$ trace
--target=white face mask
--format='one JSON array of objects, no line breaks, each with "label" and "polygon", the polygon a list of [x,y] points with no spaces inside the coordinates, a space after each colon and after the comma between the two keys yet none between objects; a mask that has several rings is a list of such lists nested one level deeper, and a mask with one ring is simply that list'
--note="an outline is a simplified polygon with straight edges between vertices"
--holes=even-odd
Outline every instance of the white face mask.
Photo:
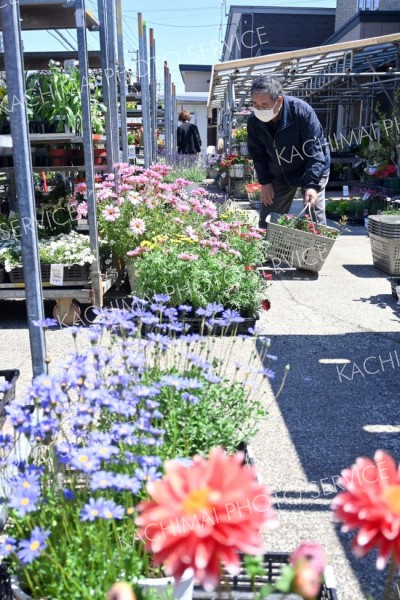
[{"label": "white face mask", "polygon": [[272,120],[276,115],[274,112],[274,107],[275,109],[276,101],[271,109],[261,110],[257,109],[253,107],[253,111],[256,117],[263,122],[268,122]]}]

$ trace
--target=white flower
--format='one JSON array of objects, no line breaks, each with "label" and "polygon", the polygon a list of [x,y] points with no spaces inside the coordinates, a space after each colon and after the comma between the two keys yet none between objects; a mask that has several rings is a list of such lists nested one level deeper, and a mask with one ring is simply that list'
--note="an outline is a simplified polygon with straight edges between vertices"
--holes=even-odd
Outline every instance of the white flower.
[{"label": "white flower", "polygon": [[139,218],[137,218],[130,221],[130,230],[136,235],[142,235],[146,229],[146,228],[145,224],[143,220]]}]

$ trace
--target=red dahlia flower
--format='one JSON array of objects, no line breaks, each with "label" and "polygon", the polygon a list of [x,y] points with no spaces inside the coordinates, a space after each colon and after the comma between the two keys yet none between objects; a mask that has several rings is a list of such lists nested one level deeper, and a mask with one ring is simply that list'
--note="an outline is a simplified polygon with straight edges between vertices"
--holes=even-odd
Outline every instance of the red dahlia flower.
[{"label": "red dahlia flower", "polygon": [[197,579],[208,589],[213,589],[218,584],[221,561],[230,573],[237,574],[240,563],[238,552],[249,554],[262,554],[260,530],[263,525],[275,526],[277,521],[268,491],[256,482],[254,469],[243,465],[243,453],[232,456],[225,454],[222,448],[213,448],[208,460],[200,456],[195,456],[189,468],[177,461],[166,461],[166,476],[161,480],[150,482],[146,488],[153,500],[141,502],[138,508],[141,513],[136,522],[140,527],[139,535],[153,553],[155,564],[164,564],[165,573],[179,579],[187,569],[192,568]]},{"label": "red dahlia flower", "polygon": [[383,569],[391,555],[400,568],[400,467],[396,467],[394,460],[382,450],[378,450],[374,456],[374,461],[364,457],[357,459],[355,465],[343,471],[338,482],[346,491],[337,495],[332,504],[336,519],[343,523],[342,531],[358,530],[353,542],[353,552],[358,557],[363,557],[374,548],[378,549],[377,569]]},{"label": "red dahlia flower", "polygon": [[262,308],[266,311],[270,310],[271,306],[271,304],[270,300],[266,299],[265,299],[263,300],[262,301]]}]

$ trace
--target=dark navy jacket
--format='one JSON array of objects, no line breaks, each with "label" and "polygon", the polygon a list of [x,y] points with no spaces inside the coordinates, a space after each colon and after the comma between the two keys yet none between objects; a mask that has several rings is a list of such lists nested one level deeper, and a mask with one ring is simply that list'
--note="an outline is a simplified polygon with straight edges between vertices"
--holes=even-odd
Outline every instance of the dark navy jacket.
[{"label": "dark navy jacket", "polygon": [[261,121],[253,114],[249,116],[247,125],[249,154],[253,160],[258,179],[261,184],[271,183],[276,180],[291,187],[315,188],[318,192],[321,188],[319,183],[324,175],[329,174],[330,158],[329,147],[324,136],[322,127],[314,111],[309,104],[298,98],[283,95],[283,104],[275,133],[271,133],[269,124]]},{"label": "dark navy jacket", "polygon": [[196,125],[189,122],[183,122],[178,125],[177,131],[177,145],[178,153],[189,154],[195,154],[200,152],[202,143],[198,129]]}]

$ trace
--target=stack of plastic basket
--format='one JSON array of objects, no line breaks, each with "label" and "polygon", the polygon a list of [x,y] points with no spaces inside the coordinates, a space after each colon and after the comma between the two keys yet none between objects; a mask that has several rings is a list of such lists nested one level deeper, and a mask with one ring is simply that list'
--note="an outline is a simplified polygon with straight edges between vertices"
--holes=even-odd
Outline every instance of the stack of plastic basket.
[{"label": "stack of plastic basket", "polygon": [[391,275],[400,275],[400,215],[374,215],[369,217],[368,222],[368,228],[371,244],[372,256],[374,265],[385,272]]}]

